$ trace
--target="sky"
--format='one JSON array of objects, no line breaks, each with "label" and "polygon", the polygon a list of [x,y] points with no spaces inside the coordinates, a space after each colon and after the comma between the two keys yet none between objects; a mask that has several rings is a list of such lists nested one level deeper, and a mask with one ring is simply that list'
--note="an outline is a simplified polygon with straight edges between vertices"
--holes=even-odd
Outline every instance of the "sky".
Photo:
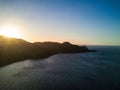
[{"label": "sky", "polygon": [[0,27],[10,25],[14,27],[18,27],[22,37],[24,39],[31,42],[35,42],[40,41],[40,42],[47,41],[55,41],[60,42],[69,41],[75,44],[88,45],[120,45],[120,1],[118,0],[0,0]]}]

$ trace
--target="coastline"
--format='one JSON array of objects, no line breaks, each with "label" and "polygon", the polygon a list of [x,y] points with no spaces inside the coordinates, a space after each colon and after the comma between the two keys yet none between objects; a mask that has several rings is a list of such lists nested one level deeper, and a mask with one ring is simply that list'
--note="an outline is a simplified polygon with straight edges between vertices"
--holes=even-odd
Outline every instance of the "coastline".
[{"label": "coastline", "polygon": [[16,62],[21,61],[28,59],[41,59],[49,57],[57,54],[74,53],[79,53],[92,52],[96,52],[96,50],[90,50],[85,46],[81,46],[72,44],[68,42],[59,43],[57,42],[39,42],[31,43],[21,39],[12,38],[8,38],[1,36],[0,39],[0,67]]}]

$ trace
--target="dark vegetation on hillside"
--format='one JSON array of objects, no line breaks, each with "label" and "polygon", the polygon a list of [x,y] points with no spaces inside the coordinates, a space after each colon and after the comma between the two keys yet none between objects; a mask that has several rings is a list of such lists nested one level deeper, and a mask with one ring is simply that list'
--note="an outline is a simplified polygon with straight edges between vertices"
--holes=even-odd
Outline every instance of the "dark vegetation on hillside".
[{"label": "dark vegetation on hillside", "polygon": [[9,38],[2,36],[0,36],[0,66],[2,66],[12,63],[19,61],[21,61],[27,59],[39,59],[48,57],[55,54],[64,53],[75,53],[88,52],[93,50],[87,50],[89,49],[85,46],[82,46],[74,45],[68,42],[61,43],[53,42],[39,42],[31,43],[21,39]]}]

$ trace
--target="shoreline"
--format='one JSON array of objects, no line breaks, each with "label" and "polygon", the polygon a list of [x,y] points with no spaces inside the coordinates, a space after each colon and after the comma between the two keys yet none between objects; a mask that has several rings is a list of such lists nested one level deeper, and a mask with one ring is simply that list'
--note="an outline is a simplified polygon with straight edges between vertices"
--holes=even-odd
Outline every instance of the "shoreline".
[{"label": "shoreline", "polygon": [[39,42],[31,43],[21,39],[12,38],[8,38],[1,36],[0,37],[0,67],[16,62],[21,61],[28,59],[41,59],[45,58],[58,54],[62,54],[79,53],[92,52],[96,52],[96,50],[89,50],[87,46],[81,46],[72,44],[69,42],[57,43],[59,42]]}]

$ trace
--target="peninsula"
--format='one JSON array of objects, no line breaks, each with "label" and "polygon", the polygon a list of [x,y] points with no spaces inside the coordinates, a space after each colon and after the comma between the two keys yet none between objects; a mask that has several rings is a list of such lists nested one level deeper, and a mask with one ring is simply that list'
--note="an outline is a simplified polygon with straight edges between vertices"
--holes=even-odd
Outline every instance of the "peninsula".
[{"label": "peninsula", "polygon": [[80,46],[72,44],[68,42],[59,43],[57,42],[37,42],[31,43],[26,41],[22,39],[10,38],[4,36],[0,36],[0,67],[16,62],[28,59],[40,59],[48,57],[56,54],[65,53],[80,53],[87,52],[96,51],[94,50],[90,50],[85,46]]}]

